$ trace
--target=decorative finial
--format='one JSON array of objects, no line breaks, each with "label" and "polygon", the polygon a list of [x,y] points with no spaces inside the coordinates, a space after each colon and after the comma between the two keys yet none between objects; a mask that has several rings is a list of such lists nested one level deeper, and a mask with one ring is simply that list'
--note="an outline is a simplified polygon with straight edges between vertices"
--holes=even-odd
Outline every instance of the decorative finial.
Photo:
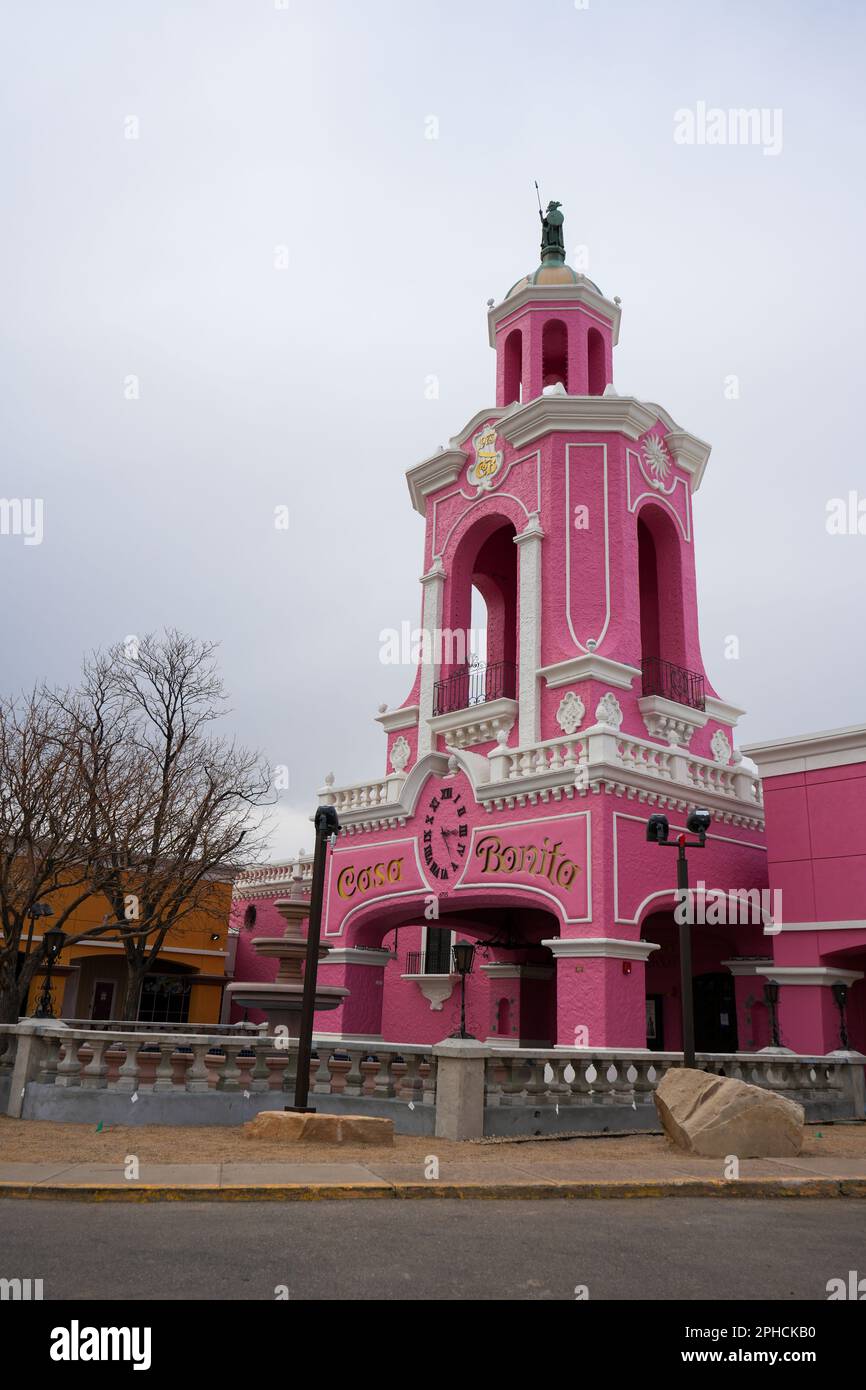
[{"label": "decorative finial", "polygon": [[329,787],[333,786],[335,781],[335,777],[333,772],[329,772],[325,778],[325,785]]},{"label": "decorative finial", "polygon": [[495,301],[493,298],[488,298],[488,300],[486,301],[488,309],[492,309],[494,307]]},{"label": "decorative finial", "polygon": [[388,707],[387,703],[379,703],[378,709],[378,713],[383,714],[387,711]]},{"label": "decorative finial", "polygon": [[621,297],[617,295],[618,296],[614,296],[614,302],[617,306],[621,305]]}]

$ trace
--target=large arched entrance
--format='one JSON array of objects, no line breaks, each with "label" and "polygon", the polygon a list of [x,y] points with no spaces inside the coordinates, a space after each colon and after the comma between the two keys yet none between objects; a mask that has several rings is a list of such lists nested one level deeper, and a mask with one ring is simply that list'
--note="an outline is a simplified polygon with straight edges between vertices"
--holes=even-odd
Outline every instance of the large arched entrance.
[{"label": "large arched entrance", "polygon": [[[418,1044],[437,1043],[460,1029],[461,985],[452,950],[457,941],[470,941],[475,947],[473,968],[465,982],[467,1032],[489,1044],[516,1047],[553,1047],[556,1034],[556,971],[550,949],[540,943],[560,934],[557,916],[533,904],[492,902],[490,894],[467,895],[464,902],[443,902],[436,916],[426,917],[424,902],[390,909],[373,907],[353,925],[350,947],[332,942],[334,964],[345,961],[344,981],[352,993],[342,1006],[339,1030],[346,1037],[382,1037],[389,1041]],[[380,983],[372,982],[362,954],[367,951],[381,971]],[[334,1029],[323,1014],[322,1028]],[[322,969],[331,979],[326,961]]]}]

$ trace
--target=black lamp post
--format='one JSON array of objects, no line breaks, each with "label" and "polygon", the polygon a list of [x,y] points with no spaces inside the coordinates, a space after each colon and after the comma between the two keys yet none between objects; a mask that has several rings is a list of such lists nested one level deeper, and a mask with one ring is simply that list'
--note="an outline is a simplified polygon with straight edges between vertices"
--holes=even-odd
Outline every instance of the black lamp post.
[{"label": "black lamp post", "polygon": [[53,965],[63,948],[67,936],[60,928],[50,928],[43,933],[43,944],[46,954],[46,969],[42,991],[38,1000],[34,1016],[38,1018],[54,1018],[51,988],[51,970]]},{"label": "black lamp post", "polygon": [[461,1019],[459,1032],[451,1035],[463,1039],[468,1039],[473,1036],[466,1032],[465,995],[466,978],[472,971],[476,947],[472,942],[456,942],[453,949],[455,968],[460,977],[461,985]]},{"label": "black lamp post", "polygon": [[840,1014],[840,1039],[843,1051],[849,1051],[849,1045],[845,1013],[849,988],[845,982],[838,980],[832,984],[832,993]]},{"label": "black lamp post", "polygon": [[683,1047],[683,1067],[695,1068],[695,1057],[690,914],[688,908],[688,868],[685,850],[689,848],[704,848],[711,817],[707,809],[695,808],[687,817],[687,828],[697,839],[688,841],[685,834],[678,834],[674,840],[669,839],[669,821],[663,814],[652,814],[647,823],[646,839],[662,846],[676,848],[678,852],[677,867],[677,879],[678,897],[682,910],[679,926],[679,938]]},{"label": "black lamp post", "polygon": [[339,832],[340,826],[335,808],[331,806],[320,806],[315,813],[315,846],[312,874],[308,934],[299,1029],[295,1104],[284,1109],[302,1113],[315,1113],[315,1108],[308,1105],[311,1056],[324,885],[328,840]]},{"label": "black lamp post", "polygon": [[771,1045],[776,1048],[781,1047],[781,1043],[778,1024],[778,1013],[777,1009],[779,996],[779,985],[777,980],[766,980],[763,991],[764,1001],[770,1011],[771,1031]]},{"label": "black lamp post", "polygon": [[36,919],[42,917],[49,917],[53,915],[53,909],[48,902],[37,902],[32,904],[29,914],[30,920],[27,939],[26,954],[30,955],[33,933]]}]

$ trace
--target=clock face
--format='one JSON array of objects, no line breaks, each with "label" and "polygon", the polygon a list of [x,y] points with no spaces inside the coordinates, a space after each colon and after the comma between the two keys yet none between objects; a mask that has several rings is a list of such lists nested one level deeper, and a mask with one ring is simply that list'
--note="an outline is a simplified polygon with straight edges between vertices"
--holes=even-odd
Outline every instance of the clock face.
[{"label": "clock face", "polygon": [[453,784],[440,783],[428,795],[421,809],[423,831],[422,836],[423,854],[428,871],[432,877],[445,882],[459,875],[465,859],[469,837],[469,830],[466,804]]}]

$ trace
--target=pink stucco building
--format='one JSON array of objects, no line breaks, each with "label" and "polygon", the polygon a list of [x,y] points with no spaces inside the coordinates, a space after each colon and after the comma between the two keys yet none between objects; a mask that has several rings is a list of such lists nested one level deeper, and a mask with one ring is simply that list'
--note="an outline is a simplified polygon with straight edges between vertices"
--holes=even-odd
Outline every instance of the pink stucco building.
[{"label": "pink stucco building", "polygon": [[[866,831],[846,831],[852,879],[848,897],[835,885],[825,850],[834,834],[823,797],[853,810],[866,782],[854,775],[789,770],[772,776],[773,749],[752,750],[769,778],[769,841],[760,780],[734,745],[740,710],[709,682],[699,640],[693,505],[711,450],[660,405],[616,394],[613,363],[621,306],[564,261],[559,210],[552,204],[544,227],[541,264],[488,309],[488,338],[496,358],[496,399],[459,428],[450,443],[406,473],[411,504],[425,518],[416,667],[404,705],[375,715],[383,736],[383,770],[366,783],[345,787],[329,774],[319,800],[336,808],[343,831],[328,860],[322,939],[332,948],[319,977],[351,991],[338,1010],[316,1019],[323,1034],[346,1040],[438,1042],[458,1025],[460,988],[451,966],[452,943],[469,939],[479,947],[467,986],[467,1025],[474,1037],[508,1045],[675,1050],[682,1045],[674,858],[646,840],[647,817],[663,811],[675,836],[696,804],[713,817],[705,848],[690,855],[692,882],[703,882],[693,934],[696,1041],[699,1051],[757,1050],[773,1041],[764,985],[779,973],[782,1043],[823,1053],[839,1045],[831,981],[845,957],[851,1040],[863,1047],[862,959],[866,893]],[[251,939],[283,929],[273,903],[310,864],[257,871],[236,886],[239,980],[273,972],[250,951]],[[777,883],[795,901],[799,929],[777,933],[761,891]],[[473,604],[486,606],[487,663],[470,660]]]}]

